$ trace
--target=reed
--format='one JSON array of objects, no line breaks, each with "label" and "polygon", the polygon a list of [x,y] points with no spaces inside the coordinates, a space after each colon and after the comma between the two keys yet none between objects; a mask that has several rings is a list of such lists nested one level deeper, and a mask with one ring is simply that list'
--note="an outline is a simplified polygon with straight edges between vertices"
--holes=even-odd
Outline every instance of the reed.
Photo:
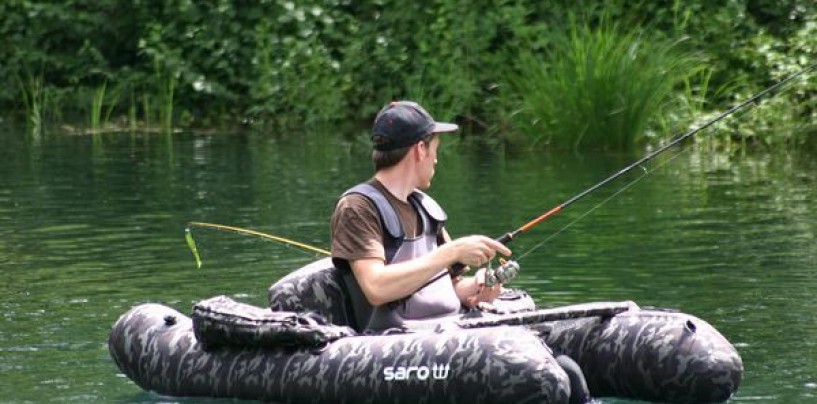
[{"label": "reed", "polygon": [[36,139],[40,138],[43,130],[46,99],[46,95],[43,78],[45,74],[41,71],[36,77],[28,69],[24,69],[22,76],[17,74],[16,79],[25,109],[27,133]]},{"label": "reed", "polygon": [[102,108],[104,104],[105,94],[106,89],[107,85],[107,81],[104,81],[94,92],[92,99],[92,103],[90,113],[90,127],[92,132],[96,133],[100,131],[102,111]]},{"label": "reed", "polygon": [[131,132],[135,132],[137,128],[138,124],[137,111],[137,105],[135,93],[131,89],[130,94],[130,101],[128,109],[128,120],[129,128]]},{"label": "reed", "polygon": [[143,115],[143,121],[145,127],[150,127],[153,123],[154,119],[153,112],[153,105],[151,96],[148,94],[141,94],[141,103]]},{"label": "reed", "polygon": [[159,88],[159,108],[158,113],[159,125],[164,132],[168,133],[172,132],[173,124],[174,98],[176,82],[176,78],[171,74],[166,73],[160,74],[158,78]]},{"label": "reed", "polygon": [[118,102],[121,91],[115,87],[113,91],[108,91],[108,82],[106,79],[102,84],[97,87],[93,93],[91,102],[90,119],[90,124],[91,132],[95,133],[99,133],[105,130],[109,123],[112,114]]},{"label": "reed", "polygon": [[596,28],[587,23],[578,23],[572,18],[568,30],[551,30],[548,47],[543,57],[529,50],[521,52],[518,71],[509,80],[519,106],[514,115],[514,126],[530,137],[556,147],[618,149],[629,148],[643,138],[649,125],[671,102],[674,88],[703,67],[702,62],[692,54],[681,51],[678,42],[668,43],[652,39],[641,29],[625,31],[604,18]]}]

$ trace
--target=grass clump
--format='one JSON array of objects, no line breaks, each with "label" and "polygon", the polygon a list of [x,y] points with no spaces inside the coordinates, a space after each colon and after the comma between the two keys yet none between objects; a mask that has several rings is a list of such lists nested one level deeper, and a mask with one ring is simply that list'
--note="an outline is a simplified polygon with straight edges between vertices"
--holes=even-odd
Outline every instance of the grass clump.
[{"label": "grass clump", "polygon": [[702,60],[692,54],[681,51],[679,42],[667,42],[650,38],[643,29],[625,31],[605,18],[596,26],[586,23],[579,23],[573,18],[568,29],[551,31],[547,40],[548,44],[541,54],[530,50],[521,52],[518,68],[510,79],[510,86],[516,107],[512,116],[513,127],[536,140],[558,148],[578,148],[626,149],[639,142],[654,119],[673,102],[674,88],[703,68]]}]

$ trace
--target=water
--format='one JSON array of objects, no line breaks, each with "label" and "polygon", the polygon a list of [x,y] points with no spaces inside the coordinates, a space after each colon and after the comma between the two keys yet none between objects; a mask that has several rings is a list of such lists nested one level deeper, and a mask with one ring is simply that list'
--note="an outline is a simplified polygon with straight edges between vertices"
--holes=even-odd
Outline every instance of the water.
[{"label": "water", "polygon": [[[111,324],[131,306],[145,302],[161,302],[187,312],[195,301],[222,293],[256,305],[264,305],[268,285],[315,256],[274,242],[216,230],[192,229],[205,265],[198,270],[182,236],[188,221],[205,221],[254,229],[327,248],[329,216],[338,193],[372,174],[365,144],[342,136],[294,133],[239,135],[152,134],[93,136],[50,135],[34,142],[15,130],[1,129],[0,134],[0,385],[1,402],[163,402],[180,400],[148,394],[121,375],[109,357],[106,342]],[[811,311],[817,266],[817,164],[812,156],[790,155],[725,156],[691,148],[644,167],[650,174],[602,205],[618,190],[645,172],[640,170],[583,199],[512,243],[523,270],[513,285],[528,290],[541,305],[631,299],[644,306],[673,307],[708,320],[739,348],[746,367],[746,378],[733,402],[817,402],[817,318]],[[449,231],[454,234],[484,233],[495,236],[513,229],[637,159],[640,155],[532,153],[483,142],[445,140],[432,192],[450,215]]]}]

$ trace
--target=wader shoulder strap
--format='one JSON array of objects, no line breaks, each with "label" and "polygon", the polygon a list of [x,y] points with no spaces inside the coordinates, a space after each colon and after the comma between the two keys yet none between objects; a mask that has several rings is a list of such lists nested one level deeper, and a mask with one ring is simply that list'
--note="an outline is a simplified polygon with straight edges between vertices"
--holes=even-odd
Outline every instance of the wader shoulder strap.
[{"label": "wader shoulder strap", "polygon": [[421,191],[415,190],[409,197],[415,199],[428,215],[437,222],[444,223],[447,219],[447,215],[441,206],[433,199],[428,195]]},{"label": "wader shoulder strap", "polygon": [[380,216],[382,222],[385,228],[391,237],[397,239],[403,239],[404,235],[402,227],[399,221],[399,218],[393,206],[388,201],[385,196],[375,187],[367,183],[361,183],[344,192],[343,196],[355,193],[360,194],[365,196],[374,203]]}]

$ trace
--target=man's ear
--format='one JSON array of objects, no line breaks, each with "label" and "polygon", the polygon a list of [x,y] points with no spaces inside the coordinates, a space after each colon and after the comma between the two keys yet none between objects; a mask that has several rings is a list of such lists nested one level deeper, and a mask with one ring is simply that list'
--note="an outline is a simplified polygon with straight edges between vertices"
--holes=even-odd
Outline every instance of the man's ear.
[{"label": "man's ear", "polygon": [[415,153],[416,158],[418,161],[420,160],[428,154],[428,144],[422,141],[421,141],[416,144],[415,144],[414,148],[413,153]]}]

